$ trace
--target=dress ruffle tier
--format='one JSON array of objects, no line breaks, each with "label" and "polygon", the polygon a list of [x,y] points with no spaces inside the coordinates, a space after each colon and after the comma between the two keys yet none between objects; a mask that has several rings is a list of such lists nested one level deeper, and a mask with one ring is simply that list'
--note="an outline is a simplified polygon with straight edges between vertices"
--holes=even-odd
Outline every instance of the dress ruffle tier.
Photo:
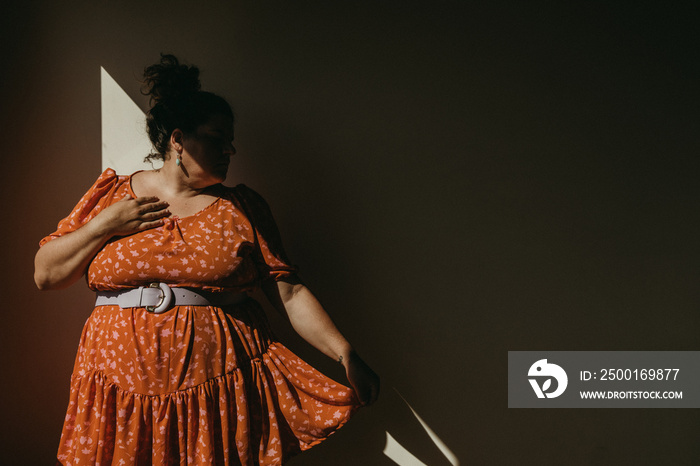
[{"label": "dress ruffle tier", "polygon": [[[233,309],[180,306],[161,316],[112,306],[98,307],[86,323],[71,385],[71,395],[58,457],[63,464],[168,465],[188,464],[209,465],[229,465],[280,464],[288,458],[321,442],[344,424],[358,406],[353,391],[325,376],[304,362],[284,346],[270,338],[266,322],[262,321],[258,303],[249,300]],[[127,344],[139,340],[138,336],[151,335],[142,345]]]}]

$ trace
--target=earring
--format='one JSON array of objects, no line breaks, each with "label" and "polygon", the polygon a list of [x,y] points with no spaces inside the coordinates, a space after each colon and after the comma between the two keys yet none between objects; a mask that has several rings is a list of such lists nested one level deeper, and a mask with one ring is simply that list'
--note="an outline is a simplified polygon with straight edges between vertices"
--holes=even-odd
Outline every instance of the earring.
[{"label": "earring", "polygon": [[176,159],[176,166],[180,166],[181,164],[180,152],[179,154],[178,152]]}]

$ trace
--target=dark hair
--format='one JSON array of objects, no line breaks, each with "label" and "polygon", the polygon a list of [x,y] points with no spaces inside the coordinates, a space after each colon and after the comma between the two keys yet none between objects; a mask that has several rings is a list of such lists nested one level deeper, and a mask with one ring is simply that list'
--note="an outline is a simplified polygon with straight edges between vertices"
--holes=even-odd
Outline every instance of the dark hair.
[{"label": "dark hair", "polygon": [[181,129],[186,135],[194,132],[198,126],[205,123],[214,115],[224,115],[233,118],[233,113],[229,104],[222,98],[212,93],[200,90],[199,69],[195,66],[188,66],[180,63],[174,55],[162,54],[159,63],[146,67],[144,71],[144,82],[142,93],[150,96],[151,107],[146,116],[147,132],[155,151],[146,157],[145,161],[164,159],[169,147],[170,136],[175,129]]}]

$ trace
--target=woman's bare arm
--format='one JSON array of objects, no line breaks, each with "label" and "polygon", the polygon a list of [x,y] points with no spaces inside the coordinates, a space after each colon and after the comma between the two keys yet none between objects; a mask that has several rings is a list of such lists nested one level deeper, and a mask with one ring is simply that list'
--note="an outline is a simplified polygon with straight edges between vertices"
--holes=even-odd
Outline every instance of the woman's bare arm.
[{"label": "woman's bare arm", "polygon": [[117,202],[102,211],[91,220],[75,231],[49,241],[40,248],[35,257],[35,270],[34,277],[37,287],[41,290],[61,289],[67,287],[79,279],[85,272],[91,260],[110,238],[117,235],[123,236],[162,225],[162,218],[169,215],[166,202],[161,202],[155,197],[143,197],[135,199],[127,198]]},{"label": "woman's bare arm", "polygon": [[342,363],[345,368],[348,379],[362,404],[370,404],[376,401],[379,391],[379,378],[374,372],[359,356],[335,325],[320,303],[307,287],[300,282],[295,275],[275,282],[271,280],[263,284],[263,290],[270,301],[277,310],[288,317],[292,326],[301,337],[324,354]]}]

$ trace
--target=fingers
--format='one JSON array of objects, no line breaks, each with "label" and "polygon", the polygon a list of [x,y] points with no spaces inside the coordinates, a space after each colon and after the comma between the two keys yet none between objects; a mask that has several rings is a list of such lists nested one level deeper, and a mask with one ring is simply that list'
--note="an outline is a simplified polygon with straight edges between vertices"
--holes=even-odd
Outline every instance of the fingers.
[{"label": "fingers", "polygon": [[[155,203],[159,201],[159,198],[156,196],[145,196],[141,197],[137,197],[135,200],[139,205],[144,205],[152,203]],[[131,198],[131,195],[127,197]]]},{"label": "fingers", "polygon": [[368,392],[363,392],[363,394],[359,397],[361,405],[363,406],[367,406],[370,404],[369,401],[369,397],[367,393]]},{"label": "fingers", "polygon": [[351,383],[359,401],[362,406],[368,406],[374,403],[378,398],[380,386],[378,377],[373,372],[360,375],[362,378],[351,381]]},{"label": "fingers", "polygon": [[127,195],[120,201],[124,202],[133,201],[137,205],[142,206],[138,213],[145,213],[152,210],[159,210],[168,206],[169,206],[169,203],[165,201],[161,201],[157,196],[150,196],[138,197],[134,199],[131,195]]},{"label": "fingers", "polygon": [[137,231],[141,231],[162,226],[164,223],[164,218],[170,216],[171,212],[167,208],[169,207],[169,203],[165,201],[160,201],[158,197],[154,196],[145,196],[134,199],[129,196],[129,200],[133,202],[132,207],[128,208],[125,230],[133,232]]},{"label": "fingers", "polygon": [[140,226],[138,231],[141,231],[146,230],[151,228],[155,228],[163,225],[164,224],[164,220],[162,219],[158,219],[158,220],[147,222],[143,222]]},{"label": "fingers", "polygon": [[367,406],[374,403],[378,398],[380,387],[380,380],[378,376],[356,353],[352,353],[351,357],[346,368],[348,379],[354,390],[358,400],[362,406]]},{"label": "fingers", "polygon": [[138,209],[139,215],[145,215],[150,213],[159,212],[163,211],[169,207],[169,203],[164,201],[159,202],[151,203],[143,205]]},{"label": "fingers", "polygon": [[143,223],[137,228],[142,231],[148,229],[158,227],[164,224],[164,218],[170,216],[171,212],[167,208],[170,204],[162,200],[162,202],[153,202],[142,206],[139,210],[139,220]]},{"label": "fingers", "polygon": [[141,206],[138,210],[139,217],[143,220],[153,220],[171,215],[167,208],[169,207],[169,203],[165,201],[156,201],[143,204]]},{"label": "fingers", "polygon": [[377,400],[379,392],[379,381],[371,381],[367,387],[358,394],[359,402],[364,406],[368,406],[372,404]]},{"label": "fingers", "polygon": [[149,212],[139,215],[139,219],[144,222],[149,222],[164,218],[170,216],[171,212],[168,210],[161,210],[153,212]]}]

